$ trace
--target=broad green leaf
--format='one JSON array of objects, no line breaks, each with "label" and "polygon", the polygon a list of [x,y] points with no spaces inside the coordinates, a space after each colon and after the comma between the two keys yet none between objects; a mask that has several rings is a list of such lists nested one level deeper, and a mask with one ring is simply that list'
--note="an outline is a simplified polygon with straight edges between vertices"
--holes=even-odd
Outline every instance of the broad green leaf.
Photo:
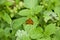
[{"label": "broad green leaf", "polygon": [[23,18],[16,19],[12,22],[14,23],[12,25],[14,29],[15,27],[15,29],[22,25],[27,19],[26,17],[21,17]]},{"label": "broad green leaf", "polygon": [[38,28],[31,29],[29,32],[30,37],[33,39],[37,39],[43,37],[43,32],[42,34],[43,31],[41,27],[36,27]]},{"label": "broad green leaf", "polygon": [[12,21],[10,17],[7,13],[3,13],[5,14],[1,13],[4,15],[2,15],[2,19],[5,21],[9,24],[11,24]]},{"label": "broad green leaf", "polygon": [[36,7],[32,8],[32,12],[33,10],[35,14],[37,14],[42,11],[43,7],[44,6],[34,6]]},{"label": "broad green leaf", "polygon": [[18,14],[22,16],[27,16],[34,15],[34,11],[33,13],[32,11],[28,9],[23,9],[25,10],[21,10]]},{"label": "broad green leaf", "polygon": [[28,8],[33,8],[38,5],[38,0],[24,0],[24,6]]},{"label": "broad green leaf", "polygon": [[16,40],[31,40],[29,37],[28,33],[26,31],[22,30],[18,30],[15,35],[17,37]]},{"label": "broad green leaf", "polygon": [[45,30],[44,35],[46,36],[50,36],[50,35],[55,33],[56,29],[56,28],[55,24],[50,24],[46,26],[45,25]]}]

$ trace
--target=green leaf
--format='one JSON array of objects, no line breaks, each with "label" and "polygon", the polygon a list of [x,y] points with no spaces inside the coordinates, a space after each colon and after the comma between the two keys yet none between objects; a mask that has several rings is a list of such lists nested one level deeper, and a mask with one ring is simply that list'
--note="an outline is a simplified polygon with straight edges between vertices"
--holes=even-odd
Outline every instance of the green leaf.
[{"label": "green leaf", "polygon": [[27,9],[23,9],[25,10],[21,10],[18,14],[22,16],[27,16],[34,15],[34,14],[31,10]]},{"label": "green leaf", "polygon": [[46,26],[45,25],[45,30],[44,35],[46,36],[50,36],[50,35],[55,33],[56,29],[56,28],[55,24],[50,24]]},{"label": "green leaf", "polygon": [[26,31],[22,30],[18,30],[15,35],[17,37],[16,40],[31,40],[29,37],[28,33]]},{"label": "green leaf", "polygon": [[16,19],[14,20],[12,25],[14,29],[15,28],[16,29],[24,23],[27,19],[26,17],[21,17],[23,18]]},{"label": "green leaf", "polygon": [[9,24],[11,24],[12,21],[10,17],[7,13],[3,13],[5,14],[1,13],[3,14],[2,17],[4,21],[5,21]]},{"label": "green leaf", "polygon": [[34,6],[36,7],[32,8],[32,12],[33,10],[35,14],[37,14],[42,11],[43,7],[44,6]]},{"label": "green leaf", "polygon": [[28,8],[33,8],[38,5],[38,0],[24,0],[24,6]]},{"label": "green leaf", "polygon": [[37,39],[43,37],[43,32],[42,34],[43,30],[41,27],[36,27],[38,28],[30,29],[30,31],[28,32],[31,38],[33,39]]}]

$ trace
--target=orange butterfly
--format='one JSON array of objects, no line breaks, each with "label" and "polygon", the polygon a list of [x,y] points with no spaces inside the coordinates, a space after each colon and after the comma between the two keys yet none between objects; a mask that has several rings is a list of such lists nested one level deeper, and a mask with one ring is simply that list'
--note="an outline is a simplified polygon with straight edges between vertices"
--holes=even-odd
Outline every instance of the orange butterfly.
[{"label": "orange butterfly", "polygon": [[33,21],[30,17],[26,22],[26,24],[32,24],[33,26]]}]

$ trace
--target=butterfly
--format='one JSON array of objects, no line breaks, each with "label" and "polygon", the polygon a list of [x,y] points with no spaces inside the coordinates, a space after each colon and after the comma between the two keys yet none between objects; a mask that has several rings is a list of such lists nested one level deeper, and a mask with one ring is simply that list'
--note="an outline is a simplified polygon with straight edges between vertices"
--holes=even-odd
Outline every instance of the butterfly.
[{"label": "butterfly", "polygon": [[27,21],[26,19],[26,24],[32,24],[33,26],[33,21],[30,17]]}]

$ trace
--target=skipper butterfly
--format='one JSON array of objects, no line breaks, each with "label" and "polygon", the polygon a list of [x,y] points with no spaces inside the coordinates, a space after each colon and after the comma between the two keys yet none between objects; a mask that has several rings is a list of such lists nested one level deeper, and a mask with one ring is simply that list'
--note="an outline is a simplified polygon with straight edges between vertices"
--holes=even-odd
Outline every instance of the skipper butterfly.
[{"label": "skipper butterfly", "polygon": [[30,17],[27,21],[26,19],[26,24],[32,24],[33,26],[33,21]]}]

